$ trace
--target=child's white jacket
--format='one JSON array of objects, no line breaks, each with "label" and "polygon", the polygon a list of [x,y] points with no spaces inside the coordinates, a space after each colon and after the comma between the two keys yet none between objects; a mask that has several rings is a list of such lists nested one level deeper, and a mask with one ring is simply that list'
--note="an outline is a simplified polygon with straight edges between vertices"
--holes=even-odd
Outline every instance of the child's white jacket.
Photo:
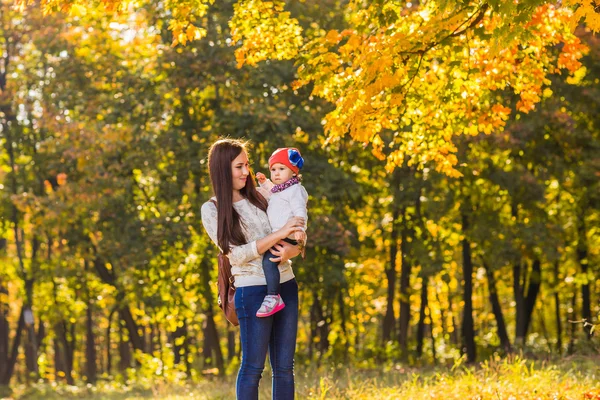
[{"label": "child's white jacket", "polygon": [[269,190],[273,187],[273,183],[267,179],[266,183],[260,184],[259,192],[269,201],[267,213],[272,230],[275,231],[282,228],[291,217],[295,216],[304,218],[305,222],[305,230],[308,218],[307,209],[308,194],[304,187],[299,183],[291,186],[280,192],[273,193]]}]

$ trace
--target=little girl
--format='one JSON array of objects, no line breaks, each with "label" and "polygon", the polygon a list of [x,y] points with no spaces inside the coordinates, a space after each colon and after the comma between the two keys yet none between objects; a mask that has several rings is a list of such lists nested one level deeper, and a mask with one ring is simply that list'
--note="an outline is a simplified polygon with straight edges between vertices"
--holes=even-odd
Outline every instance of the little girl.
[{"label": "little girl", "polygon": [[[300,182],[299,171],[305,162],[297,148],[278,148],[269,159],[269,165],[271,180],[269,180],[260,172],[256,174],[260,186],[259,191],[269,201],[267,213],[273,232],[279,229],[286,223],[288,219],[295,216],[304,218],[306,227],[308,194]],[[269,260],[274,257],[268,250],[263,257],[263,269],[267,284],[267,294],[255,316],[260,317],[267,317],[283,309],[285,305],[279,294],[280,278],[278,263]],[[291,244],[298,245],[303,249],[306,242],[306,232],[295,232],[294,237],[289,237],[284,240]]]}]

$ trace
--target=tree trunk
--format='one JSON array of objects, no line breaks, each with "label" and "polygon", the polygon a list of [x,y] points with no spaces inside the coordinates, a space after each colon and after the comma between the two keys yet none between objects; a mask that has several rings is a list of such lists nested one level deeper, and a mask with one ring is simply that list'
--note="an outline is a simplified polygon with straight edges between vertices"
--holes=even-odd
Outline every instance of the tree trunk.
[{"label": "tree trunk", "polygon": [[420,312],[417,330],[417,356],[420,358],[423,352],[423,343],[425,335],[426,315],[426,310],[428,306],[428,287],[429,277],[423,276],[422,283],[421,293]]},{"label": "tree trunk", "polygon": [[448,298],[450,317],[451,317],[452,329],[451,341],[454,345],[458,345],[459,343],[459,332],[455,318],[455,314],[453,309],[453,305],[452,298],[453,297],[452,293],[449,287],[448,294]]},{"label": "tree trunk", "polygon": [[406,218],[406,210],[403,210],[402,215],[402,219],[401,242],[400,246],[401,252],[401,265],[400,288],[400,304],[399,327],[398,340],[403,354],[406,355],[408,338],[408,334],[410,319],[410,295],[409,291],[411,270],[412,269],[408,254],[409,249],[408,240],[408,230]]},{"label": "tree trunk", "polygon": [[88,283],[88,277],[89,263],[85,259],[84,263],[83,286],[85,291],[86,309],[86,353],[85,374],[88,382],[94,384],[97,380],[97,356],[93,320],[92,297]]},{"label": "tree trunk", "polygon": [[446,320],[445,322],[446,317],[443,306],[442,308],[441,305],[441,299],[439,295],[439,294],[437,286],[435,291],[434,291],[436,299],[436,300],[440,306],[440,318],[442,333],[442,337],[445,343],[446,339],[447,334],[448,336],[446,325]]},{"label": "tree trunk", "polygon": [[560,312],[560,307],[559,284],[560,280],[559,275],[559,263],[557,259],[554,265],[554,290],[555,310],[555,314],[557,334],[557,349],[560,355],[561,354],[563,345],[562,342],[562,324]]},{"label": "tree trunk", "polygon": [[9,385],[11,379],[14,372],[14,368],[17,360],[18,354],[18,349],[20,345],[22,336],[22,332],[25,326],[24,313],[25,308],[22,307],[20,314],[16,331],[10,351],[10,355],[5,370],[4,375],[0,377],[0,385]]},{"label": "tree trunk", "polygon": [[208,319],[208,314],[203,329],[204,340],[203,351],[203,355],[205,362],[209,361],[218,368],[220,374],[224,374],[224,360],[219,342],[217,328],[212,313]]},{"label": "tree trunk", "polygon": [[[540,327],[545,340],[548,347],[548,352],[550,353],[552,352],[552,348],[549,334],[546,325],[544,314],[545,313],[541,312],[539,313],[538,314]],[[544,300],[542,297],[542,302],[543,304]]]},{"label": "tree trunk", "polygon": [[204,358],[212,358],[210,354],[213,354],[220,375],[225,374],[224,359],[220,345],[220,342],[218,332],[214,318],[214,304],[216,304],[209,284],[210,280],[210,269],[212,265],[208,257],[204,257],[201,262],[201,270],[203,286],[203,296],[205,297],[207,305],[205,311],[204,309],[206,320],[204,327]]},{"label": "tree trunk", "polygon": [[340,317],[341,318],[340,325],[342,332],[344,336],[344,344],[345,348],[344,355],[344,360],[348,362],[349,350],[349,346],[350,340],[347,329],[345,301],[344,294],[342,290],[338,290],[338,301]]},{"label": "tree trunk", "polygon": [[[325,354],[329,349],[330,344],[329,339],[330,325],[332,321],[331,316],[327,314],[325,310],[331,310],[333,305],[330,297],[324,297],[322,305],[319,301],[318,307],[319,317],[318,331],[319,337],[319,348],[321,355]],[[327,294],[332,295],[334,294],[328,291],[324,291],[324,295]]]},{"label": "tree trunk", "polygon": [[36,340],[38,344],[38,351],[41,355],[42,354],[46,353],[46,345],[45,341],[46,335],[46,327],[44,321],[40,318],[38,321],[38,329],[36,335]]},{"label": "tree trunk", "polygon": [[88,301],[86,313],[86,374],[87,382],[94,384],[97,380],[97,366],[96,361],[97,357],[96,353],[95,336],[93,328],[93,318],[92,305],[88,296]]},{"label": "tree trunk", "polygon": [[156,349],[160,355],[161,361],[162,361],[163,354],[162,356],[163,350],[162,339],[160,327],[158,323],[155,324],[156,334],[155,334],[157,341],[157,345]]},{"label": "tree trunk", "polygon": [[149,354],[154,354],[155,350],[155,329],[154,327],[151,323],[147,331],[148,337],[146,343],[147,344],[149,348],[148,350]]},{"label": "tree trunk", "polygon": [[185,329],[185,325],[183,324],[177,327],[175,331],[170,335],[171,337],[172,346],[174,358],[174,364],[180,364],[181,362],[184,351],[183,347],[183,343],[185,339],[186,334]]},{"label": "tree trunk", "polygon": [[227,328],[227,340],[228,346],[227,344],[228,356],[228,361],[232,361],[236,355],[237,354],[236,345],[236,340],[237,332],[229,326]]},{"label": "tree trunk", "polygon": [[[16,122],[16,117],[12,110],[10,102],[4,102],[0,106],[0,111],[4,116],[4,120],[1,127],[6,139],[4,142],[5,148],[9,156],[11,189],[11,194],[15,196],[18,195],[17,168],[15,157],[15,150],[14,143],[12,139],[13,129],[12,123]],[[4,373],[0,378],[0,385],[8,385],[12,377],[17,359],[18,353],[18,349],[21,343],[23,329],[26,327],[25,318],[27,310],[31,310],[30,299],[31,301],[30,293],[26,291],[26,298],[21,310],[19,320],[12,347],[10,349],[10,355],[4,369]],[[10,217],[13,227],[14,237],[18,261],[20,278],[24,280],[27,288],[27,276],[24,259],[22,231],[20,228],[19,212],[15,204],[11,202],[11,212]],[[0,91],[5,93],[6,89],[6,76],[9,58],[9,54],[4,54],[4,72],[0,72]],[[33,287],[33,280],[30,286]],[[8,48],[6,48],[6,53],[8,53]]]},{"label": "tree trunk", "polygon": [[[315,319],[314,332],[315,337],[313,339],[314,342],[318,343],[317,348],[317,365],[321,365],[320,364],[322,357],[329,347],[328,335],[329,331],[329,327],[326,321],[326,317],[323,312],[323,306],[319,297],[315,294],[312,307]],[[318,338],[318,341],[314,340]]]},{"label": "tree trunk", "polygon": [[[591,312],[590,287],[588,276],[588,257],[587,234],[585,222],[585,214],[581,211],[578,216],[577,227],[578,232],[577,253],[577,258],[580,265],[582,274],[586,277],[582,286],[582,311],[581,309],[582,318],[588,322],[591,322],[592,313]],[[591,337],[591,327],[586,327],[589,340]]]},{"label": "tree trunk", "polygon": [[35,319],[32,308],[33,292],[33,279],[25,279],[26,299],[26,306],[24,312],[25,325],[27,332],[27,337],[25,343],[25,352],[27,368],[31,378],[32,377],[37,380],[39,373],[38,365],[37,336],[35,330]]},{"label": "tree trunk", "polygon": [[[139,331],[139,327],[135,321],[131,312],[128,306],[124,306],[119,311],[119,317],[123,320],[128,331],[129,339],[134,349],[146,352],[146,348],[144,345],[144,340]],[[117,290],[116,296],[117,302],[121,302],[125,296],[115,284],[116,279],[115,277],[114,270],[107,270],[105,262],[98,257],[97,256],[93,262],[96,271],[98,275],[103,282],[115,287]]]},{"label": "tree trunk", "polygon": [[117,309],[113,307],[109,314],[107,326],[106,331],[106,372],[110,376],[112,369],[112,357],[111,348],[112,344],[111,339],[111,331],[112,319]]},{"label": "tree trunk", "polygon": [[72,376],[72,357],[69,355],[72,354],[70,350],[71,344],[67,336],[67,324],[63,319],[54,325],[55,336],[54,343],[55,358],[54,361],[56,371],[63,374],[67,384],[72,385],[74,384],[74,380]]},{"label": "tree trunk", "polygon": [[571,306],[570,310],[567,315],[567,324],[570,325],[569,342],[567,351],[569,355],[572,355],[574,351],[576,324],[573,322],[575,321],[577,301],[577,288],[575,287],[573,291],[571,302]]},{"label": "tree trunk", "polygon": [[524,345],[525,335],[525,329],[526,323],[525,310],[524,289],[524,285],[521,280],[522,271],[521,262],[517,262],[513,267],[513,289],[515,302],[516,314],[515,337],[515,345],[520,346]]},{"label": "tree trunk", "polygon": [[132,366],[131,363],[132,360],[131,355],[131,350],[130,346],[131,340],[125,340],[123,332],[125,328],[123,321],[119,321],[119,354],[120,358],[119,363],[119,370],[124,371]]},{"label": "tree trunk", "polygon": [[382,336],[383,343],[390,341],[394,330],[396,318],[394,309],[397,272],[396,269],[396,261],[398,249],[398,242],[397,221],[399,217],[399,210],[393,201],[393,211],[392,228],[390,242],[390,256],[389,263],[385,269],[385,272],[387,280],[387,308],[383,323]]},{"label": "tree trunk", "polygon": [[535,259],[533,263],[531,272],[528,281],[527,295],[525,299],[525,326],[524,335],[526,335],[531,324],[532,316],[533,312],[535,308],[535,304],[540,291],[541,285],[541,263],[539,259]]},{"label": "tree trunk", "polygon": [[189,353],[189,337],[188,326],[185,321],[176,329],[172,336],[173,341],[174,363],[177,364],[184,362],[186,373],[189,376],[191,369]]},{"label": "tree trunk", "polygon": [[66,355],[62,343],[62,339],[59,337],[60,323],[55,323],[54,330],[55,334],[53,339],[54,357],[54,367],[56,376],[55,380],[58,381],[60,377],[66,377]]},{"label": "tree trunk", "polygon": [[498,335],[500,339],[501,345],[505,352],[509,353],[512,349],[501,307],[500,301],[497,293],[495,277],[493,272],[485,262],[483,264],[485,269],[488,282],[489,292],[489,298],[496,321]]},{"label": "tree trunk", "polygon": [[464,309],[461,333],[462,345],[462,351],[467,354],[467,362],[472,363],[476,361],[476,353],[474,328],[472,296],[473,290],[473,267],[471,253],[470,243],[466,236],[469,227],[469,223],[467,215],[462,213],[462,231],[465,236],[462,242],[463,264],[463,276],[464,284],[463,291]]},{"label": "tree trunk", "polygon": [[316,293],[313,293],[313,301],[311,305],[310,312],[310,333],[308,353],[308,359],[313,361],[315,343],[316,343],[318,318],[317,314],[317,310]]},{"label": "tree trunk", "polygon": [[122,320],[125,324],[128,331],[129,340],[134,350],[139,350],[143,352],[145,351],[144,341],[142,336],[140,333],[139,328],[132,315],[130,308],[126,306],[119,310],[119,315]]},{"label": "tree trunk", "polygon": [[0,280],[0,380],[6,374],[9,358],[9,325],[8,320],[9,306],[7,302],[4,301],[8,299],[8,290]]},{"label": "tree trunk", "polygon": [[184,340],[182,345],[183,349],[183,359],[185,367],[185,371],[188,378],[191,377],[191,370],[190,353],[189,346],[190,348],[190,343],[188,327],[187,322],[184,321]]},{"label": "tree trunk", "polygon": [[[517,317],[515,342],[519,345],[523,345],[530,325],[531,318],[540,289],[541,285],[541,262],[537,258],[532,264],[530,271],[526,262],[517,264],[513,268],[513,284],[516,306]],[[525,296],[525,288],[527,284],[527,293]],[[521,268],[524,264],[524,269]]]},{"label": "tree trunk", "polygon": [[432,360],[434,365],[437,365],[437,358],[436,347],[435,338],[433,330],[434,328],[432,315],[431,310],[431,308],[429,308],[430,322],[430,328],[432,351]]},{"label": "tree trunk", "polygon": [[[63,320],[58,324],[60,325],[59,330],[61,344],[63,348],[65,371],[65,377],[68,385],[74,385],[74,380],[72,375],[75,337],[74,336],[73,324],[71,324],[71,332],[69,332],[69,326],[65,320]],[[71,338],[70,340],[67,333],[71,333]]]}]

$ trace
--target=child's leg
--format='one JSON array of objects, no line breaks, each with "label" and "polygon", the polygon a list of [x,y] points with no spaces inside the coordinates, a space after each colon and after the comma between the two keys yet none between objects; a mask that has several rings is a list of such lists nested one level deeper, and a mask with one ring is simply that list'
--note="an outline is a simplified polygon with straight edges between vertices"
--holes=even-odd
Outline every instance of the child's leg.
[{"label": "child's leg", "polygon": [[267,295],[275,295],[279,294],[280,286],[280,274],[278,266],[278,262],[269,261],[270,259],[275,257],[270,250],[264,253],[262,264],[267,284]]},{"label": "child's leg", "polygon": [[271,262],[269,259],[275,256],[268,250],[263,257],[263,267],[264,273],[267,283],[267,293],[260,307],[256,313],[256,317],[267,317],[272,315],[284,308],[285,305],[279,294],[280,286],[280,276],[277,262]]}]

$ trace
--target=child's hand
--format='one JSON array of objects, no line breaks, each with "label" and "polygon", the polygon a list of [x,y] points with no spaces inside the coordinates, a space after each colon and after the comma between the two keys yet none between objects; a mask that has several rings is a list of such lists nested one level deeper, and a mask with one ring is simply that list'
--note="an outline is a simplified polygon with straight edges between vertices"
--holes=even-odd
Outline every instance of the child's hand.
[{"label": "child's hand", "polygon": [[307,236],[305,232],[303,231],[296,231],[294,234],[294,238],[301,246],[305,245],[307,238]]},{"label": "child's hand", "polygon": [[305,232],[306,231],[298,231],[294,233],[295,239],[298,243],[298,248],[303,259],[304,259],[305,255],[307,236]]},{"label": "child's hand", "polygon": [[265,183],[267,179],[265,175],[262,173],[261,172],[257,172],[256,175],[256,177],[259,183],[261,184]]}]

